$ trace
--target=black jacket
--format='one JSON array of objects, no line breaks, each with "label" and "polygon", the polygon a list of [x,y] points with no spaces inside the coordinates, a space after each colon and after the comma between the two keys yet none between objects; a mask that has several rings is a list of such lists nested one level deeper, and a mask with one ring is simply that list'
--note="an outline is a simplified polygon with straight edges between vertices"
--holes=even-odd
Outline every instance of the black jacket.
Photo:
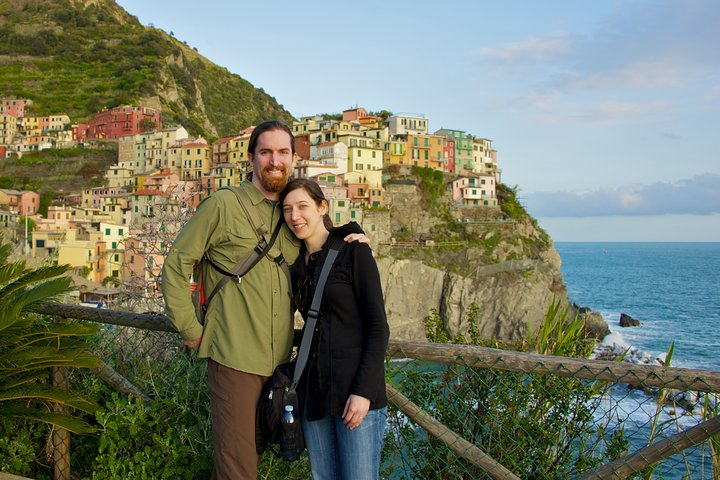
[{"label": "black jacket", "polygon": [[304,410],[310,420],[317,420],[328,415],[342,415],[345,404],[351,393],[370,399],[372,409],[382,408],[387,405],[384,377],[384,362],[389,335],[378,269],[368,245],[355,242],[345,244],[341,239],[349,232],[346,225],[342,230],[334,229],[322,250],[313,254],[306,265],[304,244],[297,260],[293,266],[293,281],[298,307],[305,319],[321,269],[333,236],[339,239],[338,245],[344,245],[334,263],[326,284],[308,363],[299,387]]}]

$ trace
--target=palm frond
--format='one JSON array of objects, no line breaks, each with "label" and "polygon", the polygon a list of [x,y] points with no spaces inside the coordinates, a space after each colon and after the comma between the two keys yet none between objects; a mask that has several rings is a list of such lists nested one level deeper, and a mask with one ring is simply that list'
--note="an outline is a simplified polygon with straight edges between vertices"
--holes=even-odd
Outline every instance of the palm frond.
[{"label": "palm frond", "polygon": [[100,408],[97,404],[79,395],[48,384],[33,384],[31,385],[25,385],[15,388],[0,390],[0,401],[3,405],[2,412],[4,413],[6,406],[5,402],[11,402],[15,400],[29,401],[28,400],[43,402],[54,403],[73,408],[88,413],[93,413]]},{"label": "palm frond", "polygon": [[78,433],[86,433],[95,430],[90,425],[72,415],[51,411],[51,404],[59,404],[91,414],[98,409],[98,405],[78,394],[61,389],[47,383],[52,367],[70,367],[91,368],[98,365],[98,357],[88,353],[84,338],[93,333],[97,328],[71,322],[52,324],[32,313],[35,305],[53,300],[70,289],[71,280],[66,276],[67,266],[47,266],[28,270],[23,261],[7,263],[12,246],[3,243],[0,247],[0,416],[22,417],[59,426]]},{"label": "palm frond", "polygon": [[3,285],[3,289],[5,288],[5,284],[16,278],[20,276],[27,271],[24,262],[16,262],[9,264],[0,264],[0,285]]},{"label": "palm frond", "polygon": [[77,434],[88,434],[96,432],[97,428],[78,418],[70,415],[59,413],[55,413],[37,410],[18,403],[11,405],[4,406],[0,414],[4,417],[19,417],[50,424]]},{"label": "palm frond", "polygon": [[4,238],[0,232],[0,264],[6,264],[9,257],[12,252],[12,245],[8,243],[3,243]]}]

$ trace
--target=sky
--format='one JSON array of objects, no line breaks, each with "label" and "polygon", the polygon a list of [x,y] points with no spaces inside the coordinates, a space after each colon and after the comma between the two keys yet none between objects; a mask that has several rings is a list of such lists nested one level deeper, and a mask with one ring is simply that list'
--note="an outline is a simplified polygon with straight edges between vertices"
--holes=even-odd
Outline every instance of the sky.
[{"label": "sky", "polygon": [[361,107],[369,111],[423,114],[428,118],[431,132],[444,127],[491,139],[497,151],[502,183],[517,187],[522,203],[556,241],[720,241],[720,2],[716,0],[559,0],[447,1],[405,0],[349,2],[323,1],[115,0],[142,23],[168,31],[212,61],[265,90],[297,118]]}]

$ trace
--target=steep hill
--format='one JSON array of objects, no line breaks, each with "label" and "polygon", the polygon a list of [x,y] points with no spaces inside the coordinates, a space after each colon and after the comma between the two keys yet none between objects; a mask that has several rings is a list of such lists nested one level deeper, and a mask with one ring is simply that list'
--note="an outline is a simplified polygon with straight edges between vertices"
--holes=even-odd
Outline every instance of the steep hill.
[{"label": "steep hill", "polygon": [[0,0],[0,96],[24,97],[34,101],[29,113],[46,114],[67,113],[73,121],[82,121],[103,107],[140,103],[150,107],[161,107],[167,121],[181,124],[194,133],[214,137],[233,134],[248,126],[270,118],[279,118],[289,121],[292,117],[275,99],[237,75],[214,64],[183,43],[159,29],[144,26],[112,0]]}]

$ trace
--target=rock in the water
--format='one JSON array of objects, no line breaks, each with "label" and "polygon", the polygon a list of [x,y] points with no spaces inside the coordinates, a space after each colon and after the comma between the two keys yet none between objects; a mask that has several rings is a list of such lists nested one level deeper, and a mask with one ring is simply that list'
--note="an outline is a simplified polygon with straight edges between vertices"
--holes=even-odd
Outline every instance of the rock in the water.
[{"label": "rock in the water", "polygon": [[601,340],[610,333],[610,329],[600,313],[591,311],[587,311],[581,315],[585,321],[585,331],[586,337]]},{"label": "rock in the water", "polygon": [[641,322],[628,315],[624,313],[621,313],[620,317],[620,321],[619,323],[621,327],[629,327],[640,326]]}]

